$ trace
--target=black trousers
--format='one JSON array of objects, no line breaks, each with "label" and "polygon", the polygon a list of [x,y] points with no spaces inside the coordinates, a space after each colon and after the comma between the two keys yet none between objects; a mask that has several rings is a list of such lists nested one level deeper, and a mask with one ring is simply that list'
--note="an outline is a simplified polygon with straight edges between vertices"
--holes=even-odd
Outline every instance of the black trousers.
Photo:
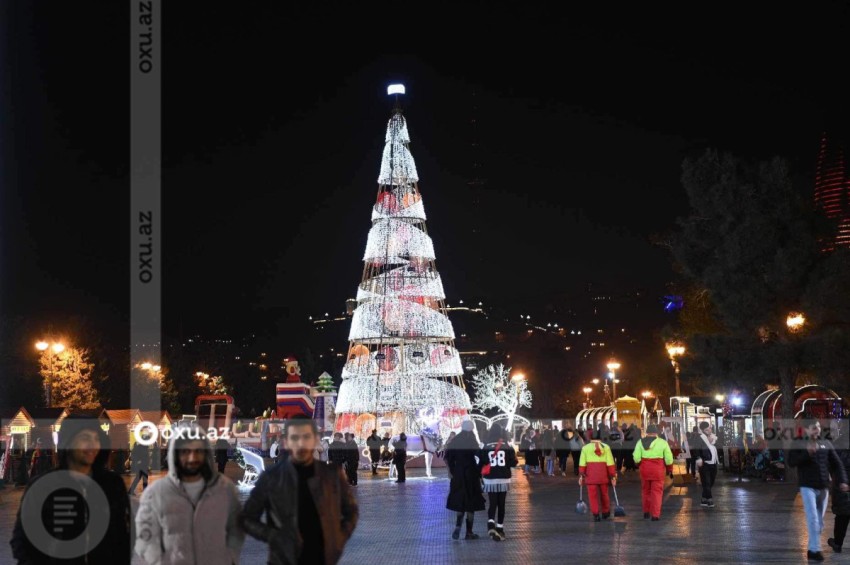
[{"label": "black trousers", "polygon": [[558,460],[558,466],[561,472],[565,472],[566,468],[566,462],[569,455],[571,451],[557,450],[556,452]]},{"label": "black trousers", "polygon": [[622,471],[624,465],[626,454],[626,449],[619,449],[614,452],[615,458],[615,467],[618,472]]},{"label": "black trousers", "polygon": [[357,465],[351,461],[347,461],[345,464],[346,473],[349,483],[356,486],[358,477],[357,472]]},{"label": "black trousers", "polygon": [[834,539],[837,546],[842,546],[844,541],[848,526],[850,523],[850,516],[840,515],[836,515],[834,523]]},{"label": "black trousers", "polygon": [[397,482],[406,482],[406,474],[405,465],[407,461],[403,460],[396,463],[397,477]]},{"label": "black trousers", "polygon": [[496,517],[497,509],[498,511],[498,520],[495,522],[500,525],[504,524],[506,498],[507,492],[489,492],[488,495],[489,502],[488,511],[488,519],[493,521]]},{"label": "black trousers", "polygon": [[373,475],[377,473],[377,467],[380,460],[380,450],[372,449],[370,451],[370,456],[372,471]]},{"label": "black trousers", "polygon": [[708,464],[704,463],[699,469],[701,484],[702,482],[702,499],[712,499],[712,492],[711,490],[715,481],[717,473],[717,464]]},{"label": "black trousers", "polygon": [[577,451],[571,451],[574,467],[574,473],[578,476],[579,468],[580,457],[581,451],[579,450]]}]

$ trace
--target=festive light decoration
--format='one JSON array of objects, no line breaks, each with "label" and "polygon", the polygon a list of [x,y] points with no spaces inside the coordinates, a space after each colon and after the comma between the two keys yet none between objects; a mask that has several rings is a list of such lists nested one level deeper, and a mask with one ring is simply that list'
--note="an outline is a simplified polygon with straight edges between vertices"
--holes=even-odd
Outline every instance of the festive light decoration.
[{"label": "festive light decoration", "polygon": [[463,387],[460,356],[453,342],[455,334],[445,309],[443,284],[434,264],[435,252],[425,224],[426,215],[418,186],[418,175],[413,157],[408,148],[410,138],[401,109],[397,106],[387,125],[384,150],[378,178],[378,192],[371,216],[372,223],[363,257],[365,265],[363,277],[358,289],[349,337],[350,344],[336,406],[336,431],[350,431],[360,436],[385,423],[396,433],[418,434],[424,430],[445,437],[452,431],[457,431],[472,405]]},{"label": "festive light decoration", "polygon": [[483,411],[495,408],[508,417],[505,429],[510,430],[517,410],[520,406],[531,407],[532,395],[527,386],[527,382],[524,377],[514,378],[510,377],[511,368],[500,364],[496,366],[491,365],[480,371],[473,377],[472,384],[476,392],[476,398],[473,404],[474,408]]}]

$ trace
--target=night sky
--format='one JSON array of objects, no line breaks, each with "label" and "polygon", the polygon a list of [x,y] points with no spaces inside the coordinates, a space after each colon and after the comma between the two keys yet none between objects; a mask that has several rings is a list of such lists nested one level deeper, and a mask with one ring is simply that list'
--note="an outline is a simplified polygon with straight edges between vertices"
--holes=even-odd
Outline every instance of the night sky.
[{"label": "night sky", "polygon": [[[458,299],[541,301],[591,282],[661,292],[673,275],[666,255],[648,242],[651,235],[669,230],[688,208],[679,180],[682,160],[713,146],[749,158],[786,157],[803,190],[810,190],[818,141],[824,127],[841,127],[835,109],[846,93],[835,86],[847,71],[847,7],[824,2],[820,12],[743,11],[711,5],[712,13],[581,14],[540,8],[490,9],[483,3],[413,6],[293,8],[290,2],[208,4],[166,1],[162,48],[164,80],[163,263],[166,332],[238,332],[264,325],[289,326],[308,312],[341,311],[359,282],[385,127],[393,105],[385,86],[403,81],[409,90],[403,100],[431,233],[450,303]],[[129,116],[128,7],[123,2],[37,4],[2,2],[3,71],[0,104],[0,312],[60,325],[64,315],[83,313],[119,336],[129,309]],[[469,187],[475,161],[485,185]]]}]

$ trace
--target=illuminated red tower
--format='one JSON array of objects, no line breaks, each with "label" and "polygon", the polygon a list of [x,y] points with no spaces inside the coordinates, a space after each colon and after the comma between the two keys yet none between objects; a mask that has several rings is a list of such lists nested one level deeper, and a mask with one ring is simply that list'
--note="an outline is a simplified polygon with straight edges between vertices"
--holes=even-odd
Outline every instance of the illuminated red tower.
[{"label": "illuminated red tower", "polygon": [[850,178],[847,173],[845,162],[845,146],[839,140],[831,138],[825,132],[822,137],[816,165],[814,198],[816,206],[822,209],[827,217],[837,221],[837,230],[833,239],[823,242],[823,251],[829,251],[838,246],[850,246]]}]

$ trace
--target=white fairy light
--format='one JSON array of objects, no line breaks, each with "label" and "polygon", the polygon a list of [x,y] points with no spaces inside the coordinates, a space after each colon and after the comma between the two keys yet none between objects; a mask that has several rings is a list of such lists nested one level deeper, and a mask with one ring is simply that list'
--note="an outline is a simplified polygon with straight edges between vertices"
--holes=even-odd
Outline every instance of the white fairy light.
[{"label": "white fairy light", "polygon": [[388,122],[385,140],[386,144],[383,152],[381,166],[378,179],[378,183],[382,185],[398,185],[408,182],[415,182],[419,180],[414,160],[407,146],[410,140],[405,119],[400,113],[395,113]]},{"label": "white fairy light", "polygon": [[381,300],[364,303],[357,307],[352,316],[352,323],[349,336],[349,341],[378,340],[395,337],[409,339],[414,338],[431,338],[454,339],[455,335],[450,321],[444,313],[410,300],[385,297]]},{"label": "white fairy light", "polygon": [[435,259],[433,243],[430,237],[416,225],[404,220],[392,218],[374,223],[368,234],[366,250],[363,257],[363,261],[382,260],[387,256],[410,257],[415,257],[423,259]]},{"label": "white fairy light", "polygon": [[427,297],[437,300],[445,298],[444,290],[439,274],[433,271],[420,272],[413,268],[399,267],[367,279],[359,286],[356,298],[359,303],[367,300],[384,296],[393,297],[408,297],[412,298]]},{"label": "white fairy light", "polygon": [[[343,381],[336,404],[337,421],[344,426],[359,426],[362,419],[381,415],[410,433],[421,428],[423,414],[428,414],[431,421],[448,420],[452,429],[460,426],[459,416],[472,409],[469,397],[459,384],[463,371],[459,353],[453,344],[454,331],[445,311],[443,282],[434,267],[435,254],[432,241],[425,230],[425,209],[417,186],[418,176],[414,159],[408,148],[409,139],[406,121],[397,109],[388,123],[379,177],[379,192],[372,211],[372,223],[363,257],[367,267],[358,289],[349,337],[350,349],[342,374]],[[442,429],[444,437],[451,430]]]}]

